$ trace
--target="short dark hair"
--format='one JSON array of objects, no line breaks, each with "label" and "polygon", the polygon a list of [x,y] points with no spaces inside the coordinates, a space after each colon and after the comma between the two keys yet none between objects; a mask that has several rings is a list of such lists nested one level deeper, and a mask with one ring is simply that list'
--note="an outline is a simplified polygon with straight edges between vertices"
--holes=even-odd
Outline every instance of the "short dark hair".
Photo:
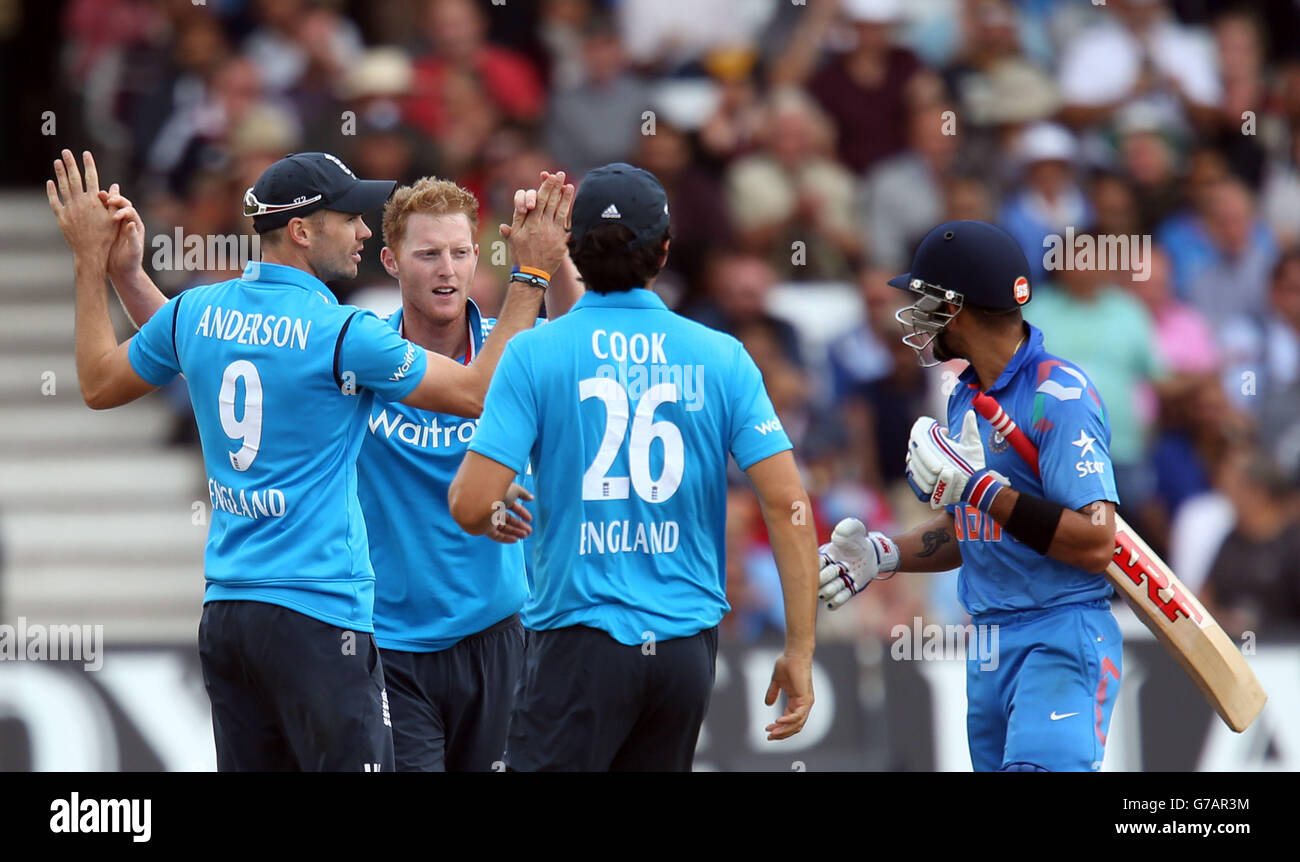
[{"label": "short dark hair", "polygon": [[997,309],[971,304],[965,304],[962,308],[962,312],[968,312],[984,329],[995,330],[1009,329],[1013,326],[1020,327],[1023,322],[1023,316],[1020,306],[1007,309]]},{"label": "short dark hair", "polygon": [[595,226],[586,232],[579,243],[569,242],[570,257],[582,277],[586,290],[602,294],[625,291],[644,286],[660,273],[665,244],[670,240],[670,230],[666,228],[662,237],[657,243],[630,250],[627,244],[636,237],[632,230],[621,224],[610,223]]},{"label": "short dark hair", "polygon": [[[276,247],[280,246],[287,235],[288,224],[260,233],[260,242]],[[319,230],[322,226],[326,210],[319,209],[300,217],[304,220],[309,221]]]}]

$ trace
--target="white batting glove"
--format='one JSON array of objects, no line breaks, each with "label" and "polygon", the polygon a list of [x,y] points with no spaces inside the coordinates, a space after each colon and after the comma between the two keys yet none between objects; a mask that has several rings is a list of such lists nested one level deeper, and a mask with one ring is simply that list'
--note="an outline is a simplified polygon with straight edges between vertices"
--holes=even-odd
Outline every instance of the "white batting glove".
[{"label": "white batting glove", "polygon": [[871,581],[896,571],[899,563],[899,553],[895,544],[880,532],[868,533],[862,522],[852,517],[839,522],[833,532],[831,542],[820,547],[819,597],[833,611],[867,587]]},{"label": "white batting glove", "polygon": [[1010,484],[1004,476],[986,467],[985,456],[975,411],[968,411],[964,418],[960,435],[955,439],[949,436],[946,429],[931,417],[922,417],[915,422],[910,433],[906,475],[909,483],[918,498],[937,509],[963,502],[986,513],[998,491]]}]

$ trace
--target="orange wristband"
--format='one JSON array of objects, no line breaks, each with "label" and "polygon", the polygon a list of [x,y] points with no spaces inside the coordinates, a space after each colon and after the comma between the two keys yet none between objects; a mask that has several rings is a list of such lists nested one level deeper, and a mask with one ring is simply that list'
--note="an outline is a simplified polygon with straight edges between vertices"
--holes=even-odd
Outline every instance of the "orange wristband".
[{"label": "orange wristband", "polygon": [[520,272],[531,275],[537,276],[549,282],[551,279],[551,273],[545,271],[538,268],[524,266],[520,266],[516,269]]}]

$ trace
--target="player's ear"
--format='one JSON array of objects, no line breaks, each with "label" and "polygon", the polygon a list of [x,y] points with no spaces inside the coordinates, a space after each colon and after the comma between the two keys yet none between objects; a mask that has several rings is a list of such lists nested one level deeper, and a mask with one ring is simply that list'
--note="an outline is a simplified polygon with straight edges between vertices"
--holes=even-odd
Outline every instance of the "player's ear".
[{"label": "player's ear", "polygon": [[304,247],[310,247],[313,231],[313,226],[306,218],[294,217],[288,222],[284,229],[284,234],[292,244]]},{"label": "player's ear", "polygon": [[381,249],[380,256],[381,262],[388,274],[395,279],[399,277],[397,264],[395,254],[390,247],[385,246]]}]

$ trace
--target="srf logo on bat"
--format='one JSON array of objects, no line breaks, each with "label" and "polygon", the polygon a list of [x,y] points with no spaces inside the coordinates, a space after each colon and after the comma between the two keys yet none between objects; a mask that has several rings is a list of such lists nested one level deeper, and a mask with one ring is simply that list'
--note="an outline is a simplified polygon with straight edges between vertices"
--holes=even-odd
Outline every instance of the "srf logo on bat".
[{"label": "srf logo on bat", "polygon": [[[1114,554],[1116,564],[1135,585],[1142,586],[1145,577],[1148,600],[1158,607],[1170,622],[1176,622],[1179,614],[1192,621],[1199,627],[1204,627],[1208,622],[1208,618],[1201,611],[1197,603],[1170,582],[1153,562],[1136,546],[1125,549],[1118,542]],[[1159,596],[1162,591],[1168,591],[1171,597],[1166,601]]]}]

